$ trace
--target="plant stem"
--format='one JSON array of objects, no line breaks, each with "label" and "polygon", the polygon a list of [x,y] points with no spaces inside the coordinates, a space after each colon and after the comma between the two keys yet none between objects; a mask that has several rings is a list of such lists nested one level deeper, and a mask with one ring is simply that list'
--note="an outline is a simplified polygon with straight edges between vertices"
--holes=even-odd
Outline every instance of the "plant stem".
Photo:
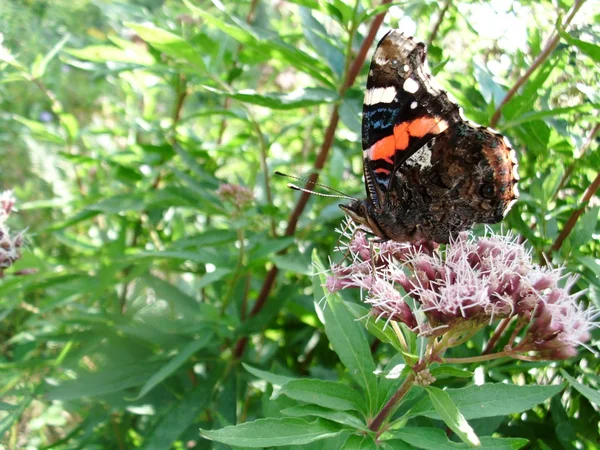
[{"label": "plant stem", "polygon": [[496,344],[504,332],[506,328],[512,319],[512,317],[509,317],[502,320],[498,325],[492,336],[488,342],[482,354],[485,355],[489,354]]},{"label": "plant stem", "polygon": [[445,15],[449,9],[451,2],[450,0],[446,0],[440,12],[436,22],[432,31],[427,41],[428,46],[432,44],[432,43],[436,38]]},{"label": "plant stem", "polygon": [[[490,121],[490,126],[495,127],[500,119],[502,109],[512,98],[516,93],[520,87],[524,85],[535,71],[546,61],[558,44],[560,40],[560,35],[555,31],[547,43],[545,47],[539,55],[535,59],[529,68],[516,82],[508,92],[496,110]],[[563,23],[562,28],[566,29],[576,14],[583,4],[585,0],[576,0],[572,8],[570,13]]]},{"label": "plant stem", "polygon": [[370,424],[369,427],[370,431],[378,432],[384,422],[395,410],[401,400],[403,399],[413,386],[416,374],[411,371],[407,376],[396,393],[392,396]]},{"label": "plant stem", "polygon": [[509,350],[507,351],[503,351],[492,354],[482,355],[473,357],[457,358],[443,358],[441,363],[458,364],[462,364],[475,362],[479,362],[491,360],[503,357],[515,357],[515,353],[514,350]]},{"label": "plant stem", "polygon": [[600,171],[593,182],[587,188],[581,200],[581,207],[573,211],[555,242],[552,246],[550,252],[558,251],[561,247],[564,241],[572,231],[578,220],[585,210],[585,206],[600,187]]}]

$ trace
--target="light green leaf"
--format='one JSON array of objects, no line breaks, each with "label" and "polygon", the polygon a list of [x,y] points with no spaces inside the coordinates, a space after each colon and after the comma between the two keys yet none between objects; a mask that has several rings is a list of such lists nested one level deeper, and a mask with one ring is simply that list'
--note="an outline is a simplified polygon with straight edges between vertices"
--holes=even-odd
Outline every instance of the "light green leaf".
[{"label": "light green leaf", "polygon": [[[551,397],[563,389],[564,385],[541,386],[535,385],[523,386],[511,385],[500,383],[489,383],[481,386],[470,386],[458,389],[449,389],[445,391],[450,397],[466,419],[489,417],[523,412]],[[412,417],[421,415],[432,418],[440,418],[430,401],[425,398],[412,407],[405,417]]]},{"label": "light green leaf", "polygon": [[363,401],[360,395],[356,390],[337,382],[327,381],[315,379],[302,379],[289,381],[282,387],[281,392],[291,398],[305,402],[315,404],[326,408],[340,410],[351,410],[364,411]]},{"label": "light green leaf", "polygon": [[212,333],[206,331],[201,338],[190,342],[181,349],[178,354],[171,359],[149,378],[141,388],[139,394],[132,400],[136,400],[142,397],[167,378],[183,365],[187,360],[199,350],[207,345],[213,337]]},{"label": "light green leaf", "polygon": [[38,57],[33,64],[31,70],[31,74],[35,79],[41,78],[44,74],[49,63],[54,57],[63,47],[70,38],[70,34],[67,33],[44,57]]},{"label": "light green leaf", "polygon": [[199,51],[181,37],[170,32],[153,26],[125,22],[125,25],[134,30],[144,40],[161,52],[173,58],[182,60],[203,71],[206,71],[205,63],[200,54]]},{"label": "light green leaf", "polygon": [[[473,448],[467,444],[450,441],[446,436],[443,430],[423,427],[415,428],[408,427],[388,433],[388,436],[392,436],[400,439],[408,444],[421,449],[430,450],[456,450]],[[517,438],[502,438],[480,437],[481,444],[477,449],[484,450],[516,450],[524,446],[529,442],[525,439]]]},{"label": "light green leaf", "polygon": [[93,45],[79,49],[65,49],[64,52],[77,58],[82,60],[100,63],[113,62],[125,63],[146,66],[153,65],[156,61],[147,51],[140,48],[132,49],[123,49],[110,45]]},{"label": "light green leaf", "polygon": [[600,46],[597,45],[590,42],[587,42],[573,37],[569,34],[563,31],[559,31],[561,37],[570,44],[575,46],[579,48],[582,52],[590,57],[595,63],[600,63]]},{"label": "light green leaf", "polygon": [[203,86],[203,88],[216,94],[230,97],[243,102],[278,110],[285,110],[317,105],[325,103],[331,103],[337,99],[337,94],[333,91],[320,88],[315,88],[299,89],[293,92],[284,94],[275,92],[271,93],[259,93],[253,90],[248,89],[230,93],[218,90],[209,86]]},{"label": "light green leaf", "polygon": [[572,386],[584,396],[591,402],[599,406],[600,406],[600,391],[591,388],[580,383],[563,370],[560,370],[563,376],[569,383]]},{"label": "light green leaf", "polygon": [[426,388],[429,398],[439,415],[449,428],[453,430],[458,437],[466,443],[475,446],[481,445],[480,441],[476,434],[450,397],[446,392],[436,387],[431,386]]},{"label": "light green leaf", "polygon": [[[322,62],[321,58],[314,57],[304,52],[297,47],[285,42],[272,33],[262,33],[241,20],[231,24],[221,20],[212,13],[192,4],[189,0],[184,0],[185,5],[196,14],[203,18],[206,23],[219,29],[248,48],[252,49],[262,55],[267,56],[274,60],[280,60],[305,73],[334,89],[337,87],[330,69]],[[224,9],[218,4],[219,9]],[[231,21],[237,20],[232,17]]]},{"label": "light green leaf", "polygon": [[311,422],[296,418],[284,418],[278,419],[268,418],[245,423],[216,430],[201,430],[201,434],[209,439],[233,446],[259,448],[274,446],[301,445],[335,436],[345,430],[338,425],[321,419],[317,419]]},{"label": "light green leaf", "polygon": [[376,450],[379,448],[372,436],[364,436],[352,435],[348,437],[341,450]]}]

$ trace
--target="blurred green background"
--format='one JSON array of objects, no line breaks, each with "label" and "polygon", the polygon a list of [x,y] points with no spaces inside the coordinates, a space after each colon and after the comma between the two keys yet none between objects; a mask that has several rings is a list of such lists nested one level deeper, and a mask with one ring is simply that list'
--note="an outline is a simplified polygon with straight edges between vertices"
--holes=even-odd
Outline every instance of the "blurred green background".
[{"label": "blurred green background", "polygon": [[[406,1],[380,6],[378,1],[261,0],[205,1],[3,0],[0,5],[0,189],[13,189],[18,202],[8,224],[13,232],[26,229],[27,243],[19,262],[2,272],[0,283],[0,441],[5,448],[34,449],[227,448],[199,438],[198,427],[208,429],[279,414],[287,399],[268,400],[270,393],[239,365],[240,360],[282,374],[330,379],[344,377],[313,309],[310,255],[314,248],[322,258],[332,257],[342,216],[336,200],[312,196],[304,209],[298,206],[299,197],[274,170],[306,177],[317,170],[320,181],[354,196],[364,196],[360,140],[360,114],[370,55],[379,37],[394,26],[428,43],[430,64],[440,83],[456,97],[470,119],[496,128],[509,137],[520,159],[521,199],[501,226],[525,238],[539,262],[550,261],[580,275],[576,290],[587,289],[583,301],[600,306],[599,199],[598,107],[600,6],[594,1]],[[502,435],[528,437],[532,448],[598,448],[598,408],[576,392],[567,391],[525,415],[497,418],[493,429]],[[499,361],[484,367],[486,379],[520,384],[560,382],[557,364]],[[597,389],[600,378],[598,360],[584,349],[579,357],[559,365]],[[354,84],[348,73],[378,13],[386,15]],[[385,361],[393,353],[386,345],[372,347],[378,361]],[[227,195],[225,184],[239,185],[243,198]],[[458,351],[465,357],[482,343],[472,341]],[[498,109],[516,82],[518,87]]]}]

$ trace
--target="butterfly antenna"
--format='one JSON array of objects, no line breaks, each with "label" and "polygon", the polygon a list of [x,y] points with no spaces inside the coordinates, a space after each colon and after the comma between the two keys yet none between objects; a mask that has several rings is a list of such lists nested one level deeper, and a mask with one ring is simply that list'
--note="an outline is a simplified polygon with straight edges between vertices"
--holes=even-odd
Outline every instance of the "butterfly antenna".
[{"label": "butterfly antenna", "polygon": [[290,183],[287,186],[292,189],[304,192],[315,195],[326,197],[338,198],[342,198],[350,200],[355,200],[355,198],[351,197],[344,193],[336,189],[329,186],[300,177],[287,174],[278,171],[274,171],[276,175],[289,178],[294,179],[327,189],[340,195],[326,194],[317,192],[300,187],[294,184]]}]

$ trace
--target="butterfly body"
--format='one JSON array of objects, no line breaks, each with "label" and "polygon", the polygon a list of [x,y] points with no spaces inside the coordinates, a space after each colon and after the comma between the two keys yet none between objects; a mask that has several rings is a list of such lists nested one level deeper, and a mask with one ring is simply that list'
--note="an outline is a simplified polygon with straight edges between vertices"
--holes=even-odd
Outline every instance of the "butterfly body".
[{"label": "butterfly body", "polygon": [[355,221],[368,227],[382,240],[411,241],[422,239],[445,242],[461,231],[468,229],[476,223],[495,223],[500,222],[518,195],[516,157],[507,140],[497,132],[464,119],[460,109],[435,82],[427,67],[425,44],[417,42],[393,29],[380,42],[372,59],[363,109],[362,141],[364,170],[367,198],[339,206]]}]

